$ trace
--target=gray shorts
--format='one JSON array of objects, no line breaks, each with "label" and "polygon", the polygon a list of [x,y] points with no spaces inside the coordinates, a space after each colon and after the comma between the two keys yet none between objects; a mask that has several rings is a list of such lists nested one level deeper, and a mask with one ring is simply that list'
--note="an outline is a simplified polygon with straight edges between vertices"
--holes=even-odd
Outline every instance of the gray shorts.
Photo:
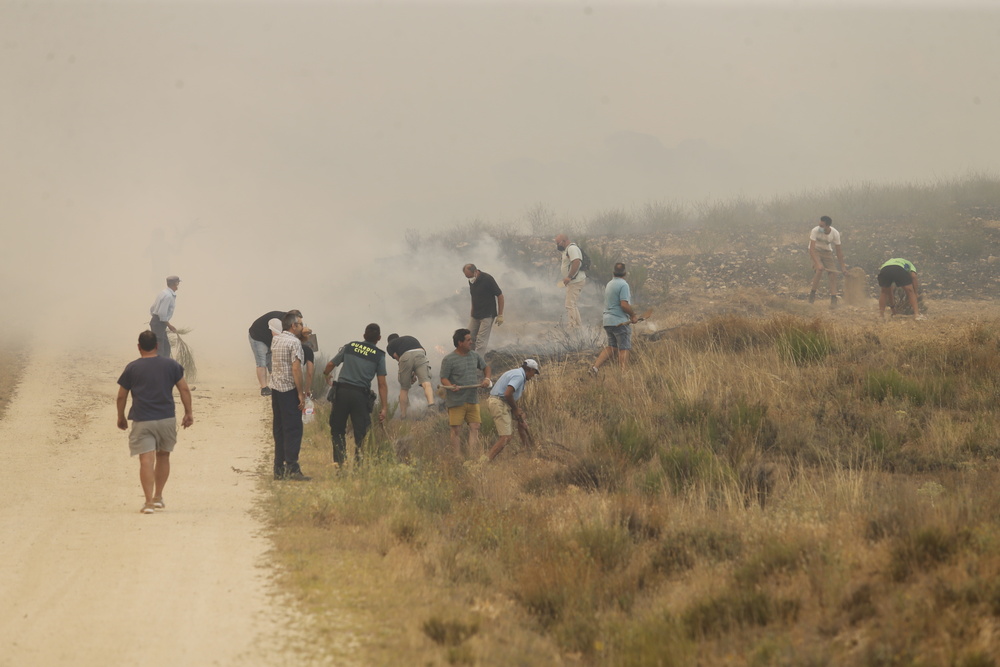
[{"label": "gray shorts", "polygon": [[153,451],[172,452],[176,443],[176,417],[166,419],[147,421],[133,421],[131,430],[129,434],[129,442],[130,454],[134,456]]},{"label": "gray shorts", "polygon": [[254,339],[248,335],[248,337],[255,359],[256,367],[271,369],[271,351],[269,346]]},{"label": "gray shorts", "polygon": [[398,381],[402,390],[407,390],[412,386],[413,382],[412,378],[415,374],[417,378],[417,384],[422,384],[430,381],[430,365],[424,350],[418,348],[406,352],[401,355],[399,359]]},{"label": "gray shorts", "polygon": [[607,337],[607,346],[621,350],[631,350],[631,345],[632,327],[627,323],[615,326],[604,326]]}]

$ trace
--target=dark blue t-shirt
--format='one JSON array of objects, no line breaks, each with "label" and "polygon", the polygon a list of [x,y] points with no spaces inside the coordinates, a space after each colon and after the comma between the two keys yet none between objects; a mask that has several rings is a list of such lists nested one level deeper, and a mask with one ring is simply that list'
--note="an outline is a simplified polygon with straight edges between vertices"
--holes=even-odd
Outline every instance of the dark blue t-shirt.
[{"label": "dark blue t-shirt", "polygon": [[173,388],[183,377],[184,369],[178,362],[167,357],[142,357],[129,363],[118,380],[118,384],[132,394],[132,403],[127,418],[136,421],[151,421],[175,417],[175,406],[173,396]]}]

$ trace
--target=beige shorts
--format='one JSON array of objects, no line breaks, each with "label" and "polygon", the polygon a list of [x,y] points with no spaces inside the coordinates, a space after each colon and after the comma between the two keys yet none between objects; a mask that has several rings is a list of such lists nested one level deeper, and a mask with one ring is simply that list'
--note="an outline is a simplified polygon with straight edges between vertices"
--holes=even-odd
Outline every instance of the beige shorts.
[{"label": "beige shorts", "polygon": [[176,428],[176,417],[150,421],[133,421],[131,430],[129,434],[129,442],[130,454],[134,456],[153,451],[172,452],[177,441]]},{"label": "beige shorts", "polygon": [[503,400],[495,396],[490,395],[487,402],[488,408],[493,418],[496,429],[499,436],[510,436],[513,432],[513,423],[511,409]]},{"label": "beige shorts", "polygon": [[462,405],[448,408],[449,426],[459,426],[464,423],[475,424],[481,424],[481,418],[480,405],[477,403],[466,403]]},{"label": "beige shorts", "polygon": [[398,379],[401,389],[406,390],[412,386],[413,382],[413,376],[415,375],[417,379],[417,384],[422,384],[430,381],[430,364],[423,349],[414,349],[406,352],[401,355],[398,362],[399,366],[398,375]]},{"label": "beige shorts", "polygon": [[817,254],[821,261],[824,270],[833,273],[841,273],[835,253],[831,251],[816,249]]}]

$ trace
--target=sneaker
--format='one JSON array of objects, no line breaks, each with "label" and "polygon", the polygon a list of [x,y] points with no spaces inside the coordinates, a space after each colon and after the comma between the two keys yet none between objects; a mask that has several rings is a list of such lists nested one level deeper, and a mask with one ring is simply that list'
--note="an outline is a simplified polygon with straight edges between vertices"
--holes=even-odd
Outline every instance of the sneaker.
[{"label": "sneaker", "polygon": [[271,394],[271,389],[268,387],[262,387],[260,391],[260,395],[263,396],[270,396]]},{"label": "sneaker", "polygon": [[153,508],[160,510],[165,509],[165,504],[162,497],[157,498],[155,496],[152,501]]},{"label": "sneaker", "polygon": [[915,316],[915,321],[923,321],[927,320],[926,316],[922,314]]},{"label": "sneaker", "polygon": [[598,377],[599,371],[597,367],[591,367],[588,372],[588,374],[592,377]]},{"label": "sneaker", "polygon": [[154,514],[155,512],[154,503],[145,503],[140,511],[143,514]]},{"label": "sneaker", "polygon": [[815,291],[811,291],[807,301],[811,304],[815,302],[816,293]]},{"label": "sneaker", "polygon": [[297,471],[289,474],[283,478],[292,481],[299,481],[301,482],[310,481],[311,477],[304,475],[301,471]]}]

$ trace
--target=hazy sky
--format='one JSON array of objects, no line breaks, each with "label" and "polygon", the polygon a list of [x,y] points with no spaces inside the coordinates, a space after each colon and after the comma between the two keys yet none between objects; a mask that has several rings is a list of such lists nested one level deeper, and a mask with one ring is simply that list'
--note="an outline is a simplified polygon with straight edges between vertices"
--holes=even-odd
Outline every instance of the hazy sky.
[{"label": "hazy sky", "polygon": [[[1000,12],[985,3],[825,3],[379,2],[30,2],[0,2],[0,188],[4,301],[18,306],[41,303],[61,317],[127,313],[140,324],[156,291],[150,275],[179,272],[188,314],[216,311],[237,332],[268,309],[298,306],[332,296],[376,310],[369,293],[413,283],[413,266],[399,242],[405,228],[440,228],[475,219],[518,222],[533,205],[543,203],[567,223],[610,208],[656,201],[780,194],[853,182],[936,179],[996,168],[1000,154]],[[385,285],[355,285],[345,276],[388,256]]]}]

